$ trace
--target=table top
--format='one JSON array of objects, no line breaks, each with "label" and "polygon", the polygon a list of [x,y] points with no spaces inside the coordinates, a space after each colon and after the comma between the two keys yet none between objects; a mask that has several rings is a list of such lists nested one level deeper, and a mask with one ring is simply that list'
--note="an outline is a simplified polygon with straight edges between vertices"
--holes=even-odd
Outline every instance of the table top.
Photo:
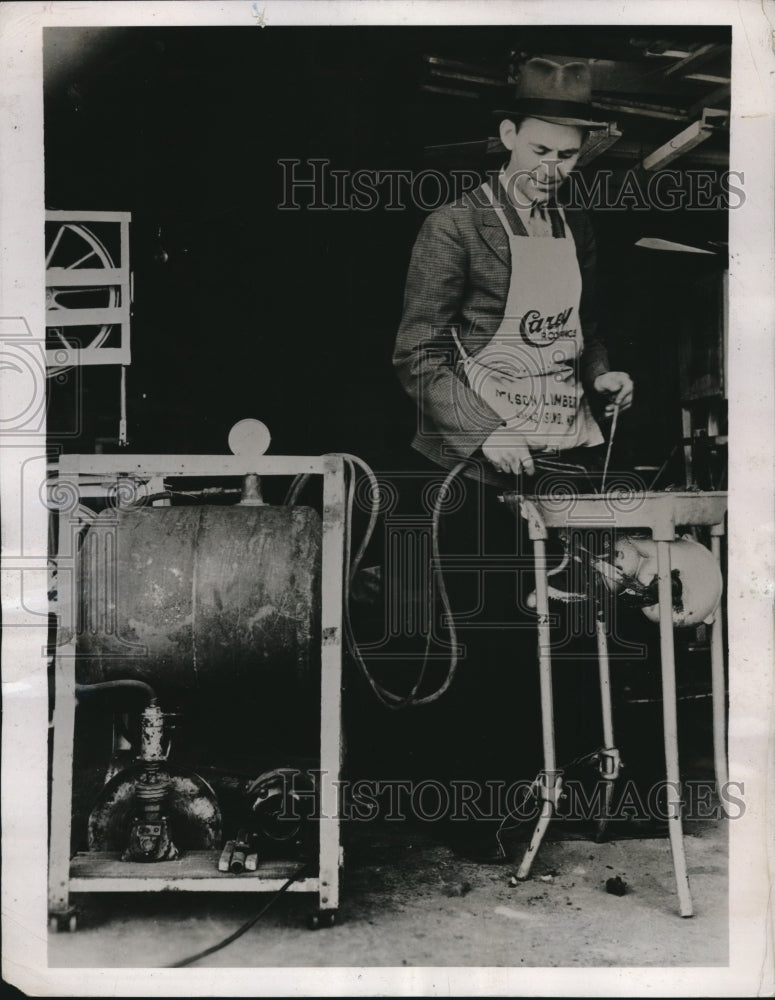
[{"label": "table top", "polygon": [[502,495],[503,502],[521,512],[528,520],[538,517],[545,527],[566,528],[573,527],[650,528],[655,539],[671,539],[675,537],[676,526],[715,525],[723,524],[728,496],[725,491],[653,491],[615,490],[598,494],[580,494],[567,489],[553,491],[543,495],[534,495],[507,492]]}]

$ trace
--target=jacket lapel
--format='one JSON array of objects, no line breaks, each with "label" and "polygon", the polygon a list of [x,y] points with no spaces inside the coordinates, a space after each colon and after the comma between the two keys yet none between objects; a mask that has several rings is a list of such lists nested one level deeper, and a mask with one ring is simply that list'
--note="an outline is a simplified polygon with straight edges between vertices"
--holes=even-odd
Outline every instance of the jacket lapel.
[{"label": "jacket lapel", "polygon": [[[508,235],[481,185],[471,195],[475,226],[483,239],[497,256],[507,267],[511,267],[511,259]],[[502,196],[502,189],[496,178],[491,185],[493,195],[504,212],[515,234],[526,235],[524,228],[518,215]]]},{"label": "jacket lapel", "polygon": [[482,238],[505,265],[510,267],[510,250],[508,238],[503,226],[492,207],[474,210],[474,222]]}]

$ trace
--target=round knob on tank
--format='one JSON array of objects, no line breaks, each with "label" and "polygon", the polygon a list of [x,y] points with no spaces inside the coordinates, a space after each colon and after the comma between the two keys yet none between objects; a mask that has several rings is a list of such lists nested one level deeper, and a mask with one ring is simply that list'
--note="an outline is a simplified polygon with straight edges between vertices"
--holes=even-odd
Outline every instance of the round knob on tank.
[{"label": "round knob on tank", "polygon": [[248,457],[252,455],[260,456],[265,454],[271,442],[271,435],[266,425],[257,419],[247,418],[236,422],[231,429],[228,436],[228,446],[233,454]]}]

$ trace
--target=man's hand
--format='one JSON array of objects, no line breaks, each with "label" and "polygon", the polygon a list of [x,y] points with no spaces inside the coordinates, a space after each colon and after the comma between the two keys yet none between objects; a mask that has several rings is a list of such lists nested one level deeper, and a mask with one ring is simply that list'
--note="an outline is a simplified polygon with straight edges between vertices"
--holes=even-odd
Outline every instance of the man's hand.
[{"label": "man's hand", "polygon": [[597,376],[593,384],[594,388],[600,394],[608,397],[608,402],[605,409],[605,416],[609,417],[613,416],[615,404],[618,404],[620,410],[627,410],[632,404],[634,387],[630,376],[624,372],[608,372]]},{"label": "man's hand", "polygon": [[505,426],[500,426],[493,431],[482,446],[482,451],[486,459],[500,472],[518,474],[523,470],[529,475],[533,475],[535,470],[532,457],[525,439],[518,435]]}]

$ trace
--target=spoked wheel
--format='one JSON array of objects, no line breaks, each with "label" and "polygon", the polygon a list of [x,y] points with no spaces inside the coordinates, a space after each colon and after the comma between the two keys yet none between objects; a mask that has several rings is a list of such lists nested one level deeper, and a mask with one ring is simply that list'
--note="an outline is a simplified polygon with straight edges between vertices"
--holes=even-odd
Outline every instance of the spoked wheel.
[{"label": "spoked wheel", "polygon": [[[80,269],[112,268],[116,266],[108,251],[97,235],[84,225],[68,222],[49,222],[46,226],[46,268],[59,268],[76,272]],[[51,310],[115,308],[119,304],[119,288],[113,285],[69,284],[61,287],[46,286],[46,309]],[[63,358],[68,357],[64,352],[84,347],[97,348],[105,344],[113,328],[112,324],[97,326],[57,326],[49,313],[47,317],[46,350],[56,352],[57,348],[63,348]],[[55,364],[47,369],[48,378],[69,371],[72,366]]]}]

